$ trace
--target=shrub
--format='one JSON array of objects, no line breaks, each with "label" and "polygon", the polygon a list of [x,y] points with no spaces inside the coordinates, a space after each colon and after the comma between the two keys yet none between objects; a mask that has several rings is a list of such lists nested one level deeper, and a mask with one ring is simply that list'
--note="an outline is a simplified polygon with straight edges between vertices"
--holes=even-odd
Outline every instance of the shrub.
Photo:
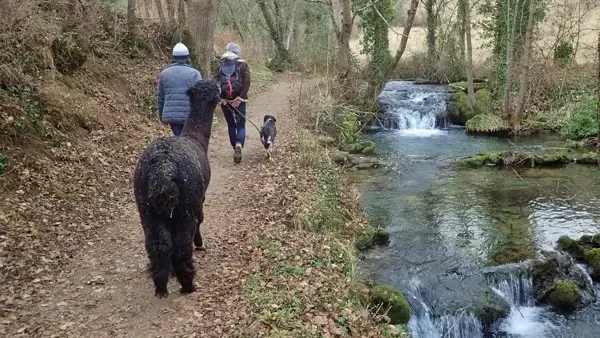
[{"label": "shrub", "polygon": [[598,104],[597,100],[586,95],[575,102],[568,104],[563,107],[563,113],[568,115],[563,131],[564,134],[569,137],[577,140],[595,136],[597,133],[597,110]]},{"label": "shrub", "polygon": [[51,49],[54,60],[54,63],[58,71],[66,75],[71,75],[81,67],[87,59],[87,55],[82,43],[76,34],[72,33],[66,33],[59,36],[52,42]]},{"label": "shrub", "polygon": [[468,132],[479,133],[495,133],[504,132],[508,130],[509,128],[505,121],[502,120],[499,116],[490,114],[481,114],[473,117],[466,122],[465,127]]}]

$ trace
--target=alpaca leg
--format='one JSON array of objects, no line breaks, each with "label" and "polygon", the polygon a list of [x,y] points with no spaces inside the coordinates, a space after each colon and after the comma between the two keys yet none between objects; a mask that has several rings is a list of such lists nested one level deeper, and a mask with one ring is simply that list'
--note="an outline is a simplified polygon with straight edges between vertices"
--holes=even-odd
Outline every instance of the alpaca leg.
[{"label": "alpaca leg", "polygon": [[146,236],[145,240],[146,248],[150,262],[149,267],[149,271],[155,286],[155,296],[159,298],[167,297],[168,295],[167,285],[171,269],[171,259],[173,251],[173,242],[170,233],[162,222],[154,222],[154,223],[144,228]]},{"label": "alpaca leg", "polygon": [[194,225],[190,224],[186,224],[187,228],[182,230],[174,236],[174,246],[173,261],[172,261],[176,276],[181,286],[180,293],[191,293],[197,290],[194,284],[195,270],[192,257],[192,237],[190,231],[194,231]]},{"label": "alpaca leg", "polygon": [[196,247],[196,250],[200,250],[202,251],[206,250],[201,233],[201,224],[203,223],[204,217],[203,208],[201,208],[199,214],[198,221],[195,230],[194,239],[194,243]]}]

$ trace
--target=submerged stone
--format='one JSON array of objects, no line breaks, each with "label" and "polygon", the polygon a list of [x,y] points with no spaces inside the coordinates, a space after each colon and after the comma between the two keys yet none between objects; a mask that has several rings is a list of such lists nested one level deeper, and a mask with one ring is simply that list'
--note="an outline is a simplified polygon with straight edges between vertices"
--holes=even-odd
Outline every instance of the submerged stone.
[{"label": "submerged stone", "polygon": [[372,288],[372,300],[373,304],[379,307],[384,311],[388,309],[387,315],[390,319],[390,323],[395,325],[398,324],[407,324],[411,315],[411,309],[404,295],[393,287],[386,285],[378,285]]},{"label": "submerged stone", "polygon": [[474,156],[466,157],[457,160],[456,163],[458,166],[469,167],[494,166],[501,166],[503,163],[503,153],[481,153]]},{"label": "submerged stone", "polygon": [[508,302],[491,289],[482,275],[478,274],[463,275],[455,274],[449,274],[449,275],[437,277],[422,288],[422,295],[428,302],[433,315],[437,316],[454,315],[460,312],[470,313],[480,320],[484,328],[488,328],[496,321],[507,316],[510,312],[510,306]]},{"label": "submerged stone", "polygon": [[578,157],[574,158],[574,162],[581,164],[590,164],[597,165],[598,163],[598,153],[596,152],[590,152],[579,155]]},{"label": "submerged stone", "polygon": [[540,156],[534,156],[533,161],[535,166],[560,166],[568,164],[570,161],[569,159],[563,151],[558,151],[558,152],[547,154]]},{"label": "submerged stone", "polygon": [[375,232],[373,239],[373,244],[378,245],[385,245],[389,243],[390,238],[390,234],[388,230],[383,228],[378,228]]}]

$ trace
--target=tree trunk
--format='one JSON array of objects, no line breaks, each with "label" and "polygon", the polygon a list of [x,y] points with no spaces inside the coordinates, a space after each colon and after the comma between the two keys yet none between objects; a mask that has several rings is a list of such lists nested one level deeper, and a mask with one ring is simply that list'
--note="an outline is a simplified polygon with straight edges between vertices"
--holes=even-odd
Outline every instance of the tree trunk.
[{"label": "tree trunk", "polygon": [[169,26],[171,30],[173,33],[178,25],[175,16],[175,7],[173,4],[173,0],[166,0],[169,23]]},{"label": "tree trunk", "polygon": [[187,0],[179,0],[178,5],[178,9],[177,13],[179,24],[180,29],[185,26],[188,22],[188,20],[186,14],[186,9],[185,9]]},{"label": "tree trunk", "polygon": [[435,64],[436,54],[436,35],[437,21],[435,8],[435,4],[436,0],[426,0],[425,4],[426,8],[427,16],[427,37],[426,35],[427,45],[428,61],[432,67]]},{"label": "tree trunk", "polygon": [[166,19],[163,6],[161,0],[155,0],[155,4],[157,8],[157,10],[159,17],[161,25],[165,26],[167,22]]},{"label": "tree trunk", "polygon": [[[511,95],[513,84],[513,71],[515,67],[514,63],[515,57],[515,35],[517,15],[512,10],[515,5],[511,5],[510,1],[505,3],[506,9],[505,8],[506,17],[506,32],[507,38],[505,42],[506,46],[506,52],[504,58],[506,63],[504,71],[504,83],[502,95],[503,103],[503,109],[506,116],[511,115],[512,95]],[[512,14],[512,22],[510,20]]]},{"label": "tree trunk", "polygon": [[[265,0],[259,0],[258,4],[267,25],[268,30],[275,45],[276,51],[276,55],[271,65],[272,65],[279,69],[286,68],[290,65],[291,59],[289,52],[286,48],[283,40],[282,31],[277,28],[279,26],[273,19],[273,15],[269,11],[265,2]],[[281,18],[282,20],[285,18]]]},{"label": "tree trunk", "polygon": [[189,13],[188,23],[190,29],[190,33],[196,44],[197,58],[197,64],[203,78],[207,78],[211,76],[211,60],[213,56],[214,48],[214,33],[216,26],[219,0],[190,0],[188,9]]},{"label": "tree trunk", "polygon": [[529,78],[528,79],[532,48],[534,15],[536,10],[536,6],[537,0],[530,0],[529,12],[525,37],[524,47],[521,63],[521,68],[519,76],[519,90],[516,109],[513,114],[512,119],[513,128],[516,133],[518,133],[520,129],[520,124],[521,116],[523,112],[527,95]]},{"label": "tree trunk", "polygon": [[598,137],[597,135],[598,141],[598,146],[597,144],[598,150],[598,162],[600,167],[600,33],[599,31],[598,36],[597,50],[598,56],[598,98],[597,116],[598,122]]},{"label": "tree trunk", "polygon": [[137,29],[136,4],[136,0],[128,0],[127,5],[127,20],[128,38],[131,47],[136,46],[137,40]]},{"label": "tree trunk", "polygon": [[471,11],[470,7],[469,0],[463,0],[464,14],[464,29],[466,40],[466,58],[467,88],[469,104],[472,110],[474,108],[475,100],[475,94],[473,80],[473,73],[472,50],[471,21],[471,16],[470,18]]},{"label": "tree trunk", "polygon": [[338,79],[342,80],[347,77],[351,69],[351,50],[349,44],[351,36],[353,21],[351,10],[351,4],[350,0],[331,0],[331,10],[332,18],[336,34],[338,49],[337,74]]},{"label": "tree trunk", "polygon": [[387,79],[391,76],[393,72],[396,68],[406,48],[408,39],[414,20],[420,0],[411,0],[410,7],[407,11],[407,19],[405,25],[403,29],[403,33],[399,47],[391,64],[386,75]]}]

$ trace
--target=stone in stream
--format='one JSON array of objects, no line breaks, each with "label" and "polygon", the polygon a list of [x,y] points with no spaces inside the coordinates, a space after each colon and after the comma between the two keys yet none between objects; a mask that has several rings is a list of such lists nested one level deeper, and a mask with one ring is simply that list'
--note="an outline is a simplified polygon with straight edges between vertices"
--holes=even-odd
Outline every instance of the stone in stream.
[{"label": "stone in stream", "polygon": [[485,278],[482,274],[463,275],[453,274],[445,276],[439,276],[425,287],[421,289],[422,294],[429,304],[433,315],[441,317],[445,315],[459,315],[462,313],[471,313],[480,320],[484,328],[484,330],[488,328],[496,321],[507,316],[510,312],[510,306],[507,301],[494,292],[488,285]]},{"label": "stone in stream", "polygon": [[531,262],[532,276],[532,284],[534,297],[537,303],[548,304],[558,310],[567,312],[590,305],[596,298],[591,278],[587,275],[583,269],[577,266],[573,258],[569,254],[551,253],[545,258]]}]

